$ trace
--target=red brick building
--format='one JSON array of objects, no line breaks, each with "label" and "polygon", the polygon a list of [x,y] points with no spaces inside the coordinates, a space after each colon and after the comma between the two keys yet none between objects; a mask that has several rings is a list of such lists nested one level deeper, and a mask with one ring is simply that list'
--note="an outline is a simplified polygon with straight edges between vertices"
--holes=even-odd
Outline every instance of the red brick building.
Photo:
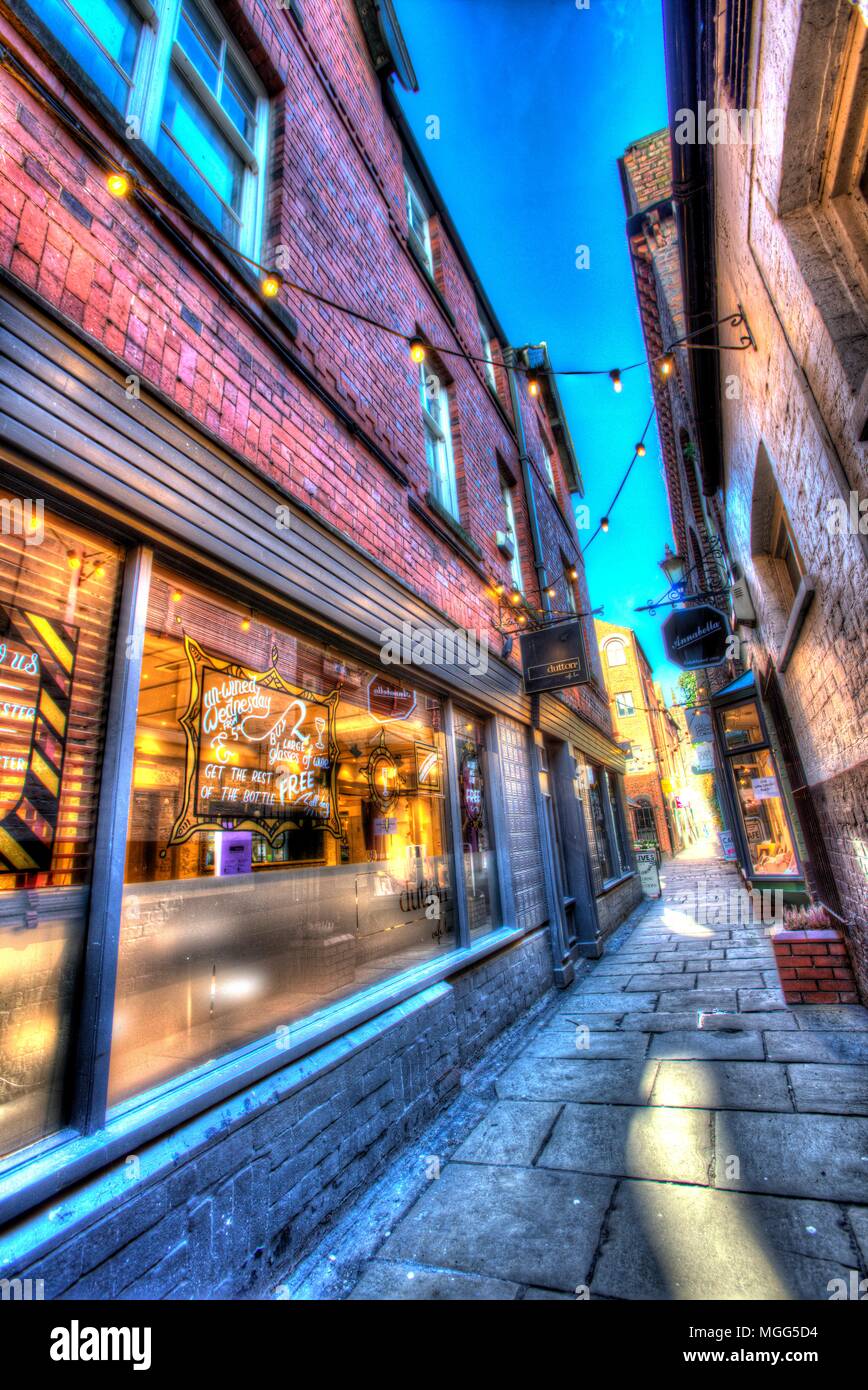
[{"label": "red brick building", "polygon": [[[47,1294],[160,1296],[255,1290],[304,1251],[355,1189],[447,1099],[487,1042],[604,937],[639,897],[622,803],[623,754],[614,741],[572,508],[581,474],[544,348],[512,350],[402,115],[393,83],[416,81],[390,6],[291,0],[279,7],[199,0],[120,0],[110,9],[68,0],[0,2],[0,362],[2,366],[2,664],[16,681],[0,791],[0,1219],[18,1222],[0,1242],[2,1273],[41,1270]],[[515,633],[561,612],[580,614],[591,679],[560,696],[523,694]]]}]

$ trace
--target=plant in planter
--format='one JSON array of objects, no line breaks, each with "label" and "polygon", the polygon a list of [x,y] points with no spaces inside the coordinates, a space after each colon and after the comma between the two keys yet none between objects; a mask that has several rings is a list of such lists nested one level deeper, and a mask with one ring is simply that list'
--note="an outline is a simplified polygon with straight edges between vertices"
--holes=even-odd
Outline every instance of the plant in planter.
[{"label": "plant in planter", "polygon": [[825,930],[831,928],[833,924],[828,914],[822,906],[813,904],[809,906],[784,908],[784,929],[788,931],[819,930]]}]

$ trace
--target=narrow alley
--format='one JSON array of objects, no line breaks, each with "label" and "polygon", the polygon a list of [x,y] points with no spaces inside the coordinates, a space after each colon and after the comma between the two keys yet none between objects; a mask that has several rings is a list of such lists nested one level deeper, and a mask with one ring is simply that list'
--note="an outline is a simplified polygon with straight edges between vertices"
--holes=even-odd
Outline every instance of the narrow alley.
[{"label": "narrow alley", "polygon": [[[439,1164],[418,1145],[395,1164],[384,1184],[406,1182],[406,1165],[425,1162],[429,1177],[418,1200],[378,1238],[368,1218],[367,1237],[375,1246],[350,1296],[386,1299],[827,1299],[846,1295],[868,1255],[868,1011],[855,1005],[785,1007],[764,925],[738,923],[739,880],[733,868],[687,853],[664,868],[663,897],[638,909],[597,962],[544,1013],[529,1039],[496,1077],[487,1113]],[[706,903],[722,891],[730,897],[729,919],[710,926],[697,919],[696,902]],[[330,1258],[320,1250],[305,1266],[308,1276]],[[312,1296],[297,1282],[288,1296]]]}]

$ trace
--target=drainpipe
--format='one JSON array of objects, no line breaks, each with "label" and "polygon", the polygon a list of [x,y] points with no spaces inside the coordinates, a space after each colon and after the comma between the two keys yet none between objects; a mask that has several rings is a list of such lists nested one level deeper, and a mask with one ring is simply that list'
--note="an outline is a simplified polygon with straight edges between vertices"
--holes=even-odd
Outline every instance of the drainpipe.
[{"label": "drainpipe", "polygon": [[527,503],[534,565],[543,607],[546,612],[550,612],[551,604],[546,592],[549,584],[543,553],[535,493],[533,486],[531,466],[532,461],[527,451],[527,444],[515,373],[515,350],[509,347],[502,352],[508,380],[512,409],[516,430],[523,483]]}]

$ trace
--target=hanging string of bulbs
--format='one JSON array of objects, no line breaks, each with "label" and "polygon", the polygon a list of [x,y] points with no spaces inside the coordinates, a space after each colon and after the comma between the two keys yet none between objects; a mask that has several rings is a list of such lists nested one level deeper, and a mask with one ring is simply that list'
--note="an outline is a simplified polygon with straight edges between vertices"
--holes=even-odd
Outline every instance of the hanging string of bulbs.
[{"label": "hanging string of bulbs", "polygon": [[[410,359],[417,364],[423,363],[429,350],[437,355],[455,357],[487,367],[491,365],[488,358],[468,352],[462,347],[426,343],[416,332],[408,332],[291,279],[242,252],[213,229],[205,228],[174,200],[170,200],[108,152],[67,106],[36,79],[5,45],[0,45],[0,64],[10,69],[23,86],[64,124],[89,151],[94,160],[105,169],[105,185],[110,196],[121,201],[136,198],[160,212],[167,210],[182,217],[195,232],[204,236],[256,270],[262,296],[273,301],[286,289],[407,343]],[[512,367],[525,376],[529,396],[538,397],[542,381],[548,377],[609,377],[616,395],[623,391],[623,376],[628,372],[656,365],[662,379],[673,373],[675,362],[670,348],[659,354],[616,368],[571,368],[535,367],[512,360]],[[608,532],[610,514],[637,459],[646,455],[645,436],[654,414],[653,410],[610,506],[583,549],[583,554],[600,532]],[[509,602],[536,614],[516,590],[509,594]],[[497,580],[490,581],[499,599],[507,587]],[[684,344],[708,330],[707,326],[677,341]],[[734,315],[728,320],[736,327],[742,320]],[[549,598],[554,596],[551,588],[546,592]]]}]

